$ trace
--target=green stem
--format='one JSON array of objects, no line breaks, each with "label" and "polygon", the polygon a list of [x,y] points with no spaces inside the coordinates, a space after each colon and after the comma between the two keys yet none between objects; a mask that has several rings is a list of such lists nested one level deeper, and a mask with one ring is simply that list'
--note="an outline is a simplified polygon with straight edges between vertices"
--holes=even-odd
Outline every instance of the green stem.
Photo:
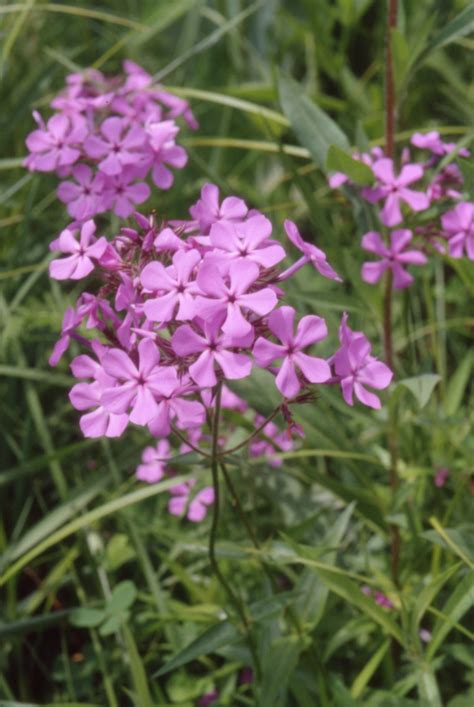
[{"label": "green stem", "polygon": [[280,410],[280,404],[274,410],[255,431],[242,442],[230,449],[223,450],[222,452],[218,453],[219,457],[227,455],[235,452],[248,445],[248,443],[260,433],[266,426],[270,422],[276,417]]},{"label": "green stem", "polygon": [[236,610],[241,620],[247,636],[250,650],[253,658],[255,671],[257,679],[260,679],[261,671],[260,663],[256,647],[251,631],[251,626],[244,607],[239,598],[225,578],[220,569],[217,560],[215,547],[219,520],[220,504],[218,445],[219,435],[219,423],[221,402],[222,382],[218,382],[216,389],[212,430],[212,450],[211,467],[214,495],[212,522],[209,539],[209,557],[211,566],[215,575],[228,595]]}]

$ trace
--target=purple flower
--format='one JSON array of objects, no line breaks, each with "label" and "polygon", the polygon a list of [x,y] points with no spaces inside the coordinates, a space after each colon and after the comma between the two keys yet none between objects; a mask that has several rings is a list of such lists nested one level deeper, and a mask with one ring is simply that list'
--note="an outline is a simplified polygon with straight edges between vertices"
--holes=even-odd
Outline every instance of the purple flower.
[{"label": "purple flower", "polygon": [[49,273],[52,278],[57,280],[70,279],[77,280],[86,277],[95,267],[93,260],[98,260],[103,254],[107,247],[107,242],[104,236],[95,241],[94,237],[96,227],[93,220],[89,220],[81,228],[79,243],[74,236],[75,231],[66,229],[61,233],[57,243],[59,250],[63,253],[70,253],[70,257],[52,260],[49,266]]},{"label": "purple flower", "polygon": [[157,398],[157,406],[155,414],[148,423],[148,427],[152,435],[156,437],[164,437],[170,434],[172,421],[176,419],[178,428],[189,430],[201,426],[205,419],[205,410],[202,404],[196,400],[188,400],[184,396],[194,391],[187,377],[179,378],[175,368],[170,367],[166,369],[167,375],[167,382],[166,389]]},{"label": "purple flower", "polygon": [[289,220],[285,220],[284,224],[285,230],[291,242],[303,253],[303,257],[280,276],[279,280],[284,280],[295,272],[307,262],[311,262],[314,268],[322,275],[327,278],[341,282],[342,280],[329,264],[325,253],[314,245],[303,240],[295,223]]},{"label": "purple flower", "polygon": [[87,133],[85,121],[82,117],[76,116],[73,120],[64,115],[58,114],[50,118],[46,127],[38,114],[34,113],[35,118],[41,127],[30,133],[26,140],[26,144],[31,153],[26,159],[24,163],[31,171],[40,171],[44,172],[53,171],[61,167],[71,165],[79,159],[81,153],[78,147],[85,137]]},{"label": "purple flower", "polygon": [[206,487],[197,493],[191,501],[189,501],[191,489],[195,482],[193,479],[192,481],[172,487],[170,491],[173,497],[168,504],[168,509],[171,514],[177,516],[183,516],[187,508],[186,517],[193,522],[200,522],[207,516],[208,507],[214,503],[214,489],[211,487]]},{"label": "purple flower", "polygon": [[98,167],[106,175],[112,176],[120,174],[126,166],[134,164],[140,161],[141,155],[138,151],[142,148],[146,140],[146,135],[144,131],[138,124],[134,124],[130,127],[125,119],[117,117],[105,118],[100,127],[101,138],[99,135],[89,135],[84,142],[84,148],[88,156],[94,159],[100,159]]},{"label": "purple flower", "polygon": [[277,297],[274,291],[268,287],[261,288],[254,292],[247,292],[255,283],[259,275],[259,268],[255,263],[243,260],[232,262],[229,268],[228,279],[222,275],[218,268],[212,265],[203,266],[198,274],[197,281],[199,287],[206,297],[197,296],[196,301],[197,310],[204,319],[210,319],[222,312],[227,313],[222,328],[225,333],[234,337],[242,337],[247,335],[252,329],[250,322],[245,319],[242,309],[254,312],[261,317],[266,314],[277,304]]},{"label": "purple flower", "polygon": [[450,474],[450,470],[446,466],[437,468],[434,480],[435,487],[441,488],[445,485],[448,478]]},{"label": "purple flower", "polygon": [[212,226],[210,232],[210,242],[214,248],[211,256],[217,259],[222,258],[227,261],[238,260],[246,260],[254,262],[263,268],[271,268],[285,258],[286,253],[283,247],[275,241],[268,240],[272,230],[271,222],[260,213],[240,223],[235,223],[223,221]]},{"label": "purple flower", "polygon": [[470,260],[474,260],[474,202],[461,202],[453,209],[444,214],[441,218],[443,228],[448,241],[449,253],[452,257],[457,259],[462,257],[465,251]]},{"label": "purple flower", "polygon": [[63,355],[69,347],[71,339],[71,335],[76,329],[81,322],[81,318],[73,307],[68,307],[65,312],[63,318],[60,338],[56,343],[49,359],[49,365],[55,367]]},{"label": "purple flower", "polygon": [[173,183],[174,177],[173,173],[165,166],[167,164],[175,168],[183,168],[186,164],[188,159],[187,154],[183,147],[176,145],[174,139],[179,131],[179,127],[172,120],[149,123],[146,127],[148,138],[148,143],[144,155],[144,162],[148,169],[152,169],[152,178],[155,185],[162,189],[169,189]]},{"label": "purple flower", "polygon": [[381,403],[377,395],[368,391],[365,386],[378,389],[388,388],[394,374],[386,365],[370,355],[371,345],[367,338],[360,332],[353,332],[347,325],[348,314],[344,313],[339,331],[339,335],[341,346],[332,358],[336,374],[340,381],[345,402],[352,407],[354,394],[364,405],[376,409],[380,409]]},{"label": "purple flower", "polygon": [[150,195],[150,188],[145,182],[136,182],[137,174],[135,168],[129,167],[119,174],[113,177],[107,179],[104,192],[104,201],[105,209],[112,209],[116,215],[122,218],[126,218],[132,214],[135,210],[135,205],[140,204],[147,200]]},{"label": "purple flower", "polygon": [[282,395],[288,398],[294,397],[301,388],[301,383],[297,373],[297,367],[307,382],[314,383],[322,383],[328,380],[331,374],[328,363],[323,359],[304,354],[303,350],[312,344],[323,339],[327,336],[327,328],[324,319],[313,315],[306,316],[301,319],[294,334],[294,328],[295,310],[288,306],[284,306],[271,313],[268,319],[268,328],[282,344],[276,344],[261,337],[257,339],[253,349],[254,356],[259,366],[268,367],[275,359],[283,359],[276,378],[276,384]]},{"label": "purple flower", "polygon": [[211,692],[206,693],[199,699],[198,703],[199,707],[207,707],[214,702],[219,698],[219,694],[216,690],[212,690]]},{"label": "purple flower", "polygon": [[172,265],[166,268],[159,262],[151,262],[143,269],[140,279],[144,288],[150,292],[159,293],[157,297],[146,301],[144,307],[145,316],[151,321],[166,322],[174,318],[179,321],[192,319],[195,313],[195,296],[199,291],[193,275],[197,264],[202,260],[199,252],[193,249],[187,252],[177,251],[173,257]]},{"label": "purple flower", "polygon": [[390,227],[397,225],[402,222],[401,201],[405,202],[415,211],[421,211],[429,208],[429,200],[426,194],[406,188],[408,185],[421,179],[424,173],[422,165],[416,164],[407,164],[403,166],[399,175],[395,177],[393,159],[384,158],[375,162],[372,169],[380,184],[373,189],[366,191],[367,198],[373,203],[383,198],[386,200],[383,208],[379,215],[383,224]]},{"label": "purple flower", "polygon": [[[102,395],[105,388],[114,384],[114,379],[107,375],[99,363],[87,355],[80,355],[74,359],[70,366],[75,378],[94,378],[93,383],[79,383],[73,386],[69,394],[69,398],[74,408],[83,411],[94,407],[92,411],[80,417],[80,427],[85,437],[96,438],[104,436],[111,437],[119,437],[124,431],[128,423],[128,416],[124,414],[118,414],[112,413],[105,409],[101,402]],[[92,347],[100,359],[104,352],[104,348],[96,344]]]},{"label": "purple flower", "polygon": [[167,461],[171,455],[171,451],[169,443],[167,439],[160,439],[155,447],[147,446],[142,453],[141,463],[136,470],[136,477],[140,480],[149,483],[155,483],[161,480],[165,474]]},{"label": "purple flower", "polygon": [[394,230],[390,235],[390,243],[388,247],[383,241],[381,235],[377,232],[367,232],[362,239],[362,248],[367,251],[379,255],[382,259],[377,262],[365,262],[362,267],[361,274],[364,281],[370,284],[374,284],[380,280],[386,270],[390,269],[393,274],[393,286],[396,290],[408,287],[415,279],[404,269],[407,264],[422,265],[427,264],[427,257],[419,250],[405,250],[406,246],[412,241],[412,233],[409,229]]},{"label": "purple flower", "polygon": [[[457,148],[456,143],[449,143],[443,142],[438,131],[430,131],[426,133],[415,132],[411,138],[410,142],[415,146],[419,148],[428,150],[438,157],[441,157],[450,153]],[[458,154],[463,157],[468,157],[470,154],[466,148],[461,148]]]},{"label": "purple flower", "polygon": [[230,380],[241,379],[250,375],[252,364],[251,360],[246,354],[233,352],[232,348],[247,347],[254,341],[252,333],[241,339],[236,339],[220,331],[224,315],[217,315],[207,322],[201,322],[201,329],[204,335],[199,335],[190,325],[184,325],[178,328],[172,338],[172,346],[175,352],[181,357],[187,357],[199,353],[198,357],[188,368],[191,377],[200,387],[213,387],[217,382],[215,371],[216,364],[221,368],[225,378]]},{"label": "purple flower", "polygon": [[236,197],[228,197],[223,200],[221,205],[219,205],[219,191],[218,187],[212,184],[206,184],[202,187],[200,199],[190,209],[190,213],[193,219],[197,222],[202,234],[207,235],[212,225],[218,222],[238,222],[243,220],[247,216],[248,209],[244,201]]},{"label": "purple flower", "polygon": [[143,339],[138,346],[138,365],[121,349],[111,349],[103,356],[102,363],[105,373],[117,382],[115,386],[105,388],[102,398],[102,403],[108,411],[120,414],[126,414],[131,407],[130,421],[138,425],[146,425],[158,412],[158,406],[155,397],[167,393],[174,382],[173,368],[159,366],[159,350],[151,339]]},{"label": "purple flower", "polygon": [[74,218],[80,221],[88,219],[101,212],[105,209],[103,198],[104,193],[105,181],[104,175],[100,173],[95,175],[90,167],[82,164],[78,164],[72,170],[72,176],[77,181],[65,181],[60,183],[57,192],[59,199],[68,205],[67,209],[69,214]]}]

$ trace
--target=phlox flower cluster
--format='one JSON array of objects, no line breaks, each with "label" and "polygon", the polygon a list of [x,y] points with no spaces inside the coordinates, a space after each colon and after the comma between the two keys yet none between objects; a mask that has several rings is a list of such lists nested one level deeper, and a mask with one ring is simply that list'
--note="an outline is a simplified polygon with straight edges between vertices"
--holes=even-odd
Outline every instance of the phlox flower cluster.
[{"label": "phlox flower cluster", "polygon": [[[170,440],[179,437],[181,454],[196,448],[209,449],[210,441],[206,425],[214,407],[218,384],[222,384],[221,409],[242,412],[260,434],[251,439],[248,454],[266,457],[273,466],[279,465],[278,453],[293,448],[292,435],[302,433],[291,416],[290,405],[311,400],[315,385],[341,385],[344,400],[351,406],[356,400],[377,410],[381,403],[374,390],[388,387],[393,373],[371,354],[371,346],[364,334],[350,330],[345,314],[340,327],[340,347],[331,355],[323,355],[322,344],[329,333],[324,318],[312,314],[299,316],[294,308],[284,303],[284,283],[303,266],[314,276],[341,280],[320,248],[304,240],[294,223],[285,221],[286,246],[274,237],[271,221],[236,196],[220,200],[217,187],[206,183],[187,220],[164,222],[135,213],[135,225],[123,227],[111,241],[98,234],[94,220],[69,226],[51,245],[58,255],[50,264],[50,277],[61,280],[91,277],[96,289],[83,292],[74,306],[65,311],[62,334],[49,361],[55,366],[74,338],[87,350],[72,361],[71,370],[78,381],[69,394],[73,406],[81,412],[80,425],[85,437],[120,437],[130,423],[147,429],[158,442],[146,448],[136,476],[151,484],[173,473]],[[281,396],[281,410],[287,429],[281,430],[273,420],[267,422],[248,409],[248,404],[229,389],[226,383],[248,378],[256,367],[269,371]],[[212,487],[201,488],[193,482],[171,488],[169,512],[197,521],[203,518],[213,499]],[[228,449],[232,426],[224,426],[219,449]],[[300,254],[292,264],[283,263],[288,257],[287,248]]]},{"label": "phlox flower cluster", "polygon": [[23,164],[31,171],[54,172],[62,179],[57,190],[58,198],[67,205],[68,214],[79,223],[105,211],[112,211],[122,219],[130,216],[138,204],[145,202],[151,194],[148,178],[160,189],[170,189],[174,178],[172,169],[182,169],[187,163],[187,153],[176,141],[180,128],[176,121],[181,116],[191,129],[199,127],[187,102],[173,95],[154,83],[151,75],[131,61],[124,61],[124,76],[107,77],[97,70],[90,69],[86,72],[68,75],[64,90],[50,102],[55,112],[46,124],[38,112],[33,113],[39,127],[27,136],[26,143],[29,153]]},{"label": "phlox flower cluster", "polygon": [[462,173],[454,158],[467,158],[470,153],[464,148],[458,149],[454,143],[444,142],[436,130],[424,134],[416,132],[411,139],[411,149],[405,147],[402,152],[400,170],[396,166],[394,160],[387,157],[380,148],[374,148],[368,153],[355,153],[353,157],[368,166],[373,174],[373,183],[361,188],[354,186],[347,174],[333,173],[328,180],[332,189],[347,184],[358,191],[360,198],[378,206],[378,217],[383,231],[385,226],[385,238],[380,231],[370,231],[362,237],[362,248],[379,259],[363,263],[361,274],[364,281],[370,284],[376,284],[387,271],[391,271],[393,286],[397,290],[408,287],[414,279],[407,269],[408,265],[423,266],[428,262],[428,256],[433,253],[447,254],[454,259],[466,257],[474,261],[474,203],[464,198]]}]

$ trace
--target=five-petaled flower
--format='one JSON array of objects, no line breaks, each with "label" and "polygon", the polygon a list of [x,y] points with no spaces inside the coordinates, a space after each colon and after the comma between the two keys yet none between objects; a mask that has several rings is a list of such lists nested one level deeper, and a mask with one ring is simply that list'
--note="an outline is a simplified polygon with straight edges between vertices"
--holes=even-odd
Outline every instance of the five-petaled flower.
[{"label": "five-petaled flower", "polygon": [[94,237],[96,226],[93,220],[89,220],[83,224],[81,228],[79,241],[75,238],[74,233],[78,231],[66,229],[60,234],[59,238],[56,242],[58,249],[64,254],[71,253],[69,257],[52,260],[49,266],[49,273],[52,278],[59,280],[70,279],[77,280],[85,277],[92,272],[95,266],[94,261],[98,260],[105,253],[107,246],[107,241],[105,237],[101,237],[96,241]]},{"label": "five-petaled flower", "polygon": [[454,258],[461,258],[465,252],[470,260],[474,260],[474,202],[461,202],[454,208],[446,213],[441,217],[444,234],[448,240],[449,254]]},{"label": "five-petaled flower", "polygon": [[362,249],[380,256],[381,260],[374,262],[365,262],[362,267],[361,274],[364,281],[371,284],[378,282],[387,269],[393,272],[393,288],[402,289],[407,287],[412,283],[414,278],[406,271],[405,266],[409,264],[418,265],[423,265],[427,263],[427,257],[419,250],[404,250],[412,239],[412,232],[406,229],[394,230],[390,235],[390,245],[385,245],[379,232],[367,232],[362,239]]},{"label": "five-petaled flower", "polygon": [[388,158],[383,158],[375,162],[372,167],[378,182],[376,187],[365,191],[368,200],[374,203],[383,198],[385,203],[379,215],[383,224],[390,227],[400,224],[403,218],[401,210],[401,201],[407,203],[414,212],[423,211],[429,207],[429,199],[425,193],[409,189],[408,185],[421,179],[424,173],[423,167],[419,164],[407,164],[403,166],[399,175],[395,176],[393,160]]},{"label": "five-petaled flower", "polygon": [[314,343],[323,339],[327,336],[327,328],[324,319],[314,315],[307,315],[301,319],[294,335],[294,328],[295,310],[288,306],[284,306],[271,313],[268,319],[268,328],[282,344],[277,344],[260,337],[256,341],[253,350],[254,357],[260,366],[267,367],[277,359],[283,359],[276,376],[276,384],[281,393],[288,398],[294,397],[303,386],[296,372],[298,368],[305,381],[312,383],[323,383],[329,379],[331,375],[328,363],[324,359],[304,354],[303,350]]}]

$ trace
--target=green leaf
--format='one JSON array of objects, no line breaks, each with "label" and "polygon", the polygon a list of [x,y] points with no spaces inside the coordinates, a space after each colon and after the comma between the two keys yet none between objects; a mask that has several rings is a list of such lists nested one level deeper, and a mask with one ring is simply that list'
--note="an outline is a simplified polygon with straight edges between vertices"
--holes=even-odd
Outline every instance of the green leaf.
[{"label": "green leaf", "polygon": [[422,532],[422,537],[455,553],[470,569],[474,569],[474,525],[467,525],[456,528],[443,528],[437,519],[433,517],[429,520],[434,530]]},{"label": "green leaf", "polygon": [[444,639],[453,627],[474,604],[474,571],[470,571],[456,587],[442,609],[443,616],[438,619],[434,627],[431,640],[428,645],[426,654],[428,660],[431,660],[441,645]]},{"label": "green leaf", "polygon": [[327,156],[330,145],[335,145],[344,150],[349,150],[349,143],[346,136],[338,126],[325,112],[315,105],[297,82],[290,78],[280,77],[278,84],[280,100],[282,108],[301,144],[308,149],[314,160],[321,169],[325,168]]},{"label": "green leaf", "polygon": [[461,564],[457,564],[451,566],[444,572],[436,577],[427,585],[423,588],[416,598],[412,613],[412,633],[414,636],[418,634],[418,628],[423,617],[428,608],[444,585],[459,568]]},{"label": "green leaf", "polygon": [[283,707],[287,704],[286,697],[288,681],[297,663],[298,657],[300,653],[305,647],[300,637],[292,636],[285,636],[287,637],[275,639],[266,650],[262,670],[261,696],[259,703],[260,707]]},{"label": "green leaf", "polygon": [[146,671],[136,645],[134,637],[128,626],[124,626],[123,631],[124,638],[127,649],[134,688],[136,695],[136,703],[142,707],[154,707],[154,702],[151,697],[147,677]]},{"label": "green leaf", "polygon": [[126,580],[121,582],[113,589],[112,594],[106,605],[107,611],[113,614],[121,613],[129,608],[135,600],[137,593],[136,585],[131,580]]},{"label": "green leaf", "polygon": [[423,703],[430,707],[442,707],[441,696],[434,672],[428,665],[423,664],[419,672],[418,687],[418,694]]},{"label": "green leaf", "polygon": [[447,388],[445,397],[443,403],[445,414],[448,416],[454,415],[458,410],[460,406],[466,389],[471,379],[471,372],[473,360],[473,352],[469,350],[450,379]]},{"label": "green leaf", "polygon": [[420,59],[424,59],[432,52],[450,43],[459,38],[467,35],[474,31],[474,3],[472,3],[445,26],[443,30],[430,41],[424,51]]},{"label": "green leaf", "polygon": [[154,678],[159,677],[198,658],[212,653],[230,644],[238,642],[242,637],[234,626],[229,621],[222,621],[203,632],[199,637],[162,667],[158,672],[153,675]]},{"label": "green leaf", "polygon": [[341,172],[347,175],[352,182],[361,185],[366,185],[371,184],[374,180],[374,176],[369,167],[359,160],[354,159],[346,152],[335,145],[331,145],[328,151],[326,165],[326,171]]},{"label": "green leaf", "polygon": [[125,616],[121,615],[113,615],[108,617],[99,628],[99,634],[104,637],[112,634],[117,632],[121,627],[124,621]]},{"label": "green leaf", "polygon": [[422,374],[418,376],[398,381],[398,385],[406,387],[412,394],[415,398],[421,410],[428,402],[437,384],[440,382],[441,378],[438,374]]},{"label": "green leaf", "polygon": [[100,609],[89,608],[85,607],[79,607],[70,612],[69,619],[70,623],[74,626],[82,628],[89,628],[98,626],[104,619],[106,615],[104,611]]},{"label": "green leaf", "polygon": [[353,698],[358,699],[362,694],[369,681],[381,663],[390,645],[390,640],[385,640],[374,654],[371,657],[357,676],[354,681],[351,688],[351,694]]}]

